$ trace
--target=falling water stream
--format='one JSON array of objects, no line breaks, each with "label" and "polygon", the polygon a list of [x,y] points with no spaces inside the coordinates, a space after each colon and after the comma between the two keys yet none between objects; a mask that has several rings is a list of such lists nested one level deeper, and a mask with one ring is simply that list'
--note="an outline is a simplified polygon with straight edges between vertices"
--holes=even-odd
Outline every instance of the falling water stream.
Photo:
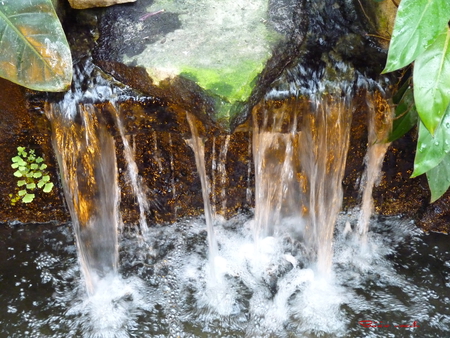
[{"label": "falling water stream", "polygon": [[118,110],[116,107],[112,107],[115,114],[116,123],[121,136],[122,141],[124,146],[124,156],[126,160],[128,169],[128,175],[130,179],[133,191],[137,199],[139,210],[139,228],[143,234],[147,234],[148,228],[146,218],[146,214],[149,209],[149,204],[146,196],[141,177],[139,175],[138,169],[134,157],[134,153],[125,134],[125,130]]},{"label": "falling water stream", "polygon": [[[186,143],[191,147],[202,189],[204,216],[179,219],[173,224],[147,226],[145,215],[149,210],[145,187],[139,175],[117,102],[121,90],[99,78],[87,82],[82,73],[92,74],[93,66],[88,63],[71,90],[61,102],[47,105],[46,113],[52,125],[54,149],[58,159],[66,201],[71,215],[71,223],[56,228],[36,225],[0,229],[0,243],[5,245],[5,260],[0,276],[3,290],[0,300],[5,306],[0,311],[0,335],[5,337],[98,338],[153,337],[249,337],[442,337],[450,335],[450,253],[445,234],[424,234],[408,219],[372,215],[372,189],[381,173],[381,163],[388,145],[378,142],[386,139],[389,109],[379,118],[376,101],[382,96],[379,84],[367,78],[338,58],[331,62],[326,54],[309,68],[300,64],[287,68],[253,110],[252,138],[247,148],[254,156],[248,168],[246,199],[251,200],[250,176],[253,168],[255,176],[255,208],[225,220],[216,218],[211,203],[211,188],[205,162],[205,146],[194,114],[185,113],[192,134]],[[371,113],[366,170],[362,182],[362,206],[342,213],[342,183],[349,145],[350,128],[355,108],[352,100],[360,91],[367,93],[366,104]],[[123,228],[119,212],[120,196],[116,158],[116,142],[123,142],[128,174],[140,209],[140,232]],[[222,210],[226,209],[226,161],[231,138],[225,135],[223,146],[213,160],[213,184],[221,186]],[[115,140],[107,123],[103,121],[101,109],[109,109],[121,139]],[[170,169],[174,171],[175,154],[170,154]],[[151,150],[157,152],[157,138],[153,132],[154,144]],[[176,196],[175,178],[169,181]]]},{"label": "falling water stream", "polygon": [[373,102],[376,98],[367,100],[369,103],[368,138],[368,147],[365,159],[366,167],[362,177],[361,188],[362,198],[361,205],[361,209],[358,221],[358,229],[364,249],[367,242],[367,234],[369,230],[370,220],[373,210],[373,201],[372,196],[373,188],[377,182],[379,182],[382,171],[382,165],[387,150],[390,144],[387,140],[391,129],[390,126],[392,123],[393,113],[390,108],[383,110],[374,106]]}]

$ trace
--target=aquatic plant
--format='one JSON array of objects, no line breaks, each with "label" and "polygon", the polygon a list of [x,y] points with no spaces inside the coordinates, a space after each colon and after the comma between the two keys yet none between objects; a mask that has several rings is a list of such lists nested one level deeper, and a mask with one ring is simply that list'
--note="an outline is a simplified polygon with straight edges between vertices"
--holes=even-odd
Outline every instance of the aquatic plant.
[{"label": "aquatic plant", "polygon": [[14,205],[20,200],[24,203],[31,203],[35,197],[35,194],[31,192],[37,189],[42,189],[43,192],[48,193],[51,191],[54,185],[50,180],[50,174],[46,171],[47,167],[42,157],[36,155],[34,150],[32,149],[28,151],[23,147],[17,147],[18,154],[11,159],[12,161],[11,167],[16,170],[13,175],[18,178],[17,184],[18,190],[15,195],[11,194],[9,195],[11,199],[11,204]]},{"label": "aquatic plant", "polygon": [[396,112],[397,118],[390,141],[401,136],[418,123],[419,132],[414,167],[412,178],[426,173],[431,193],[431,201],[433,202],[440,198],[450,187],[450,48],[450,3],[446,0],[402,0],[399,6],[390,43],[386,66],[383,72],[390,72],[407,67],[414,62],[412,73],[412,81],[407,81],[398,94],[399,99]]}]

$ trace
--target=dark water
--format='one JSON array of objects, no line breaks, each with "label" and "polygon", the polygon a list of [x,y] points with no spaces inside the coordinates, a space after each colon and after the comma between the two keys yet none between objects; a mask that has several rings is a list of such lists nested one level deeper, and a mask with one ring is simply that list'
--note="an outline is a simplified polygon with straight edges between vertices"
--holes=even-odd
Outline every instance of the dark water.
[{"label": "dark water", "polygon": [[[106,278],[95,295],[88,298],[80,276],[71,225],[57,227],[50,225],[19,225],[2,228],[0,232],[1,249],[0,278],[1,282],[0,337],[444,337],[450,335],[450,248],[447,235],[421,232],[412,223],[398,218],[378,219],[373,223],[366,251],[362,251],[351,233],[344,235],[345,220],[356,225],[356,216],[341,214],[335,234],[333,277],[324,279],[317,273],[300,242],[282,234],[264,239],[258,248],[249,240],[252,215],[242,215],[215,226],[220,251],[215,263],[215,276],[210,276],[206,262],[207,242],[204,219],[187,219],[170,226],[150,228],[148,238],[142,238],[132,232],[121,233],[119,275]],[[362,326],[359,321],[372,321],[371,325],[389,326],[372,328]],[[286,220],[286,230],[291,225]]]}]

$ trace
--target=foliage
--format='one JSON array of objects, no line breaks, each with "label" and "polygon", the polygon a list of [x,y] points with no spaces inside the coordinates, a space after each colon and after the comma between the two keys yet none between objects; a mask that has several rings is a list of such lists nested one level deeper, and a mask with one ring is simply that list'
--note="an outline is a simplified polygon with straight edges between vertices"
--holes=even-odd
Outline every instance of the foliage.
[{"label": "foliage", "polygon": [[0,4],[0,76],[20,85],[36,90],[47,91],[66,91],[70,85],[72,77],[72,60],[69,46],[60,22],[56,14],[51,0],[2,0]]},{"label": "foliage", "polygon": [[414,62],[412,81],[404,91],[397,107],[396,114],[398,118],[395,124],[390,140],[398,138],[412,127],[418,119],[419,134],[414,167],[413,177],[426,173],[432,196],[432,202],[441,197],[450,185],[450,170],[446,168],[450,161],[450,30],[449,26],[450,12],[450,1],[444,0],[402,0],[398,9],[384,73],[394,71],[405,67]]},{"label": "foliage", "polygon": [[42,189],[43,192],[48,193],[52,190],[53,184],[50,180],[50,174],[46,171],[47,165],[43,161],[43,157],[36,156],[35,151],[31,149],[27,152],[24,147],[17,147],[18,155],[11,158],[12,162],[11,167],[16,170],[13,175],[18,178],[17,185],[19,189],[15,196],[10,193],[11,200],[11,204],[14,205],[21,199],[23,203],[29,203],[33,201],[35,194],[31,192],[37,189]]}]

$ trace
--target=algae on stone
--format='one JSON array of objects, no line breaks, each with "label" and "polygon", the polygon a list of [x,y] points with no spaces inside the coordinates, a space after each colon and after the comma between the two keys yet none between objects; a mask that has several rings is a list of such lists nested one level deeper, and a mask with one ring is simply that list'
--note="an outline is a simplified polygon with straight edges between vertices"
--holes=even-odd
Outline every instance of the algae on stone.
[{"label": "algae on stone", "polygon": [[[178,14],[182,27],[164,36],[160,41],[147,45],[143,53],[132,57],[125,57],[124,62],[128,64],[136,64],[144,67],[156,83],[167,78],[171,78],[179,75],[192,80],[211,95],[217,99],[216,111],[216,118],[223,119],[231,118],[230,113],[235,105],[245,101],[249,98],[258,75],[265,67],[266,61],[270,58],[272,49],[281,36],[273,30],[267,20],[268,14],[268,0],[226,0],[219,2],[204,0],[156,0],[147,10],[149,14],[160,15],[161,11]],[[143,20],[147,20],[144,12]]]}]

